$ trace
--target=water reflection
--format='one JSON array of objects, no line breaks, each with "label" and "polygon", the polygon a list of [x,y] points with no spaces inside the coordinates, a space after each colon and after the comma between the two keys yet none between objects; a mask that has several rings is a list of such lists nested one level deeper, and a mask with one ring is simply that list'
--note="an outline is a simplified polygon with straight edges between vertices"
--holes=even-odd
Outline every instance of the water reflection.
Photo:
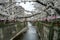
[{"label": "water reflection", "polygon": [[25,35],[24,34],[23,40],[39,40],[38,35],[36,31],[36,27],[35,29],[33,25],[32,27],[32,25],[29,21],[28,24],[28,28],[29,28]]},{"label": "water reflection", "polygon": [[33,25],[32,27],[32,25],[29,21],[28,23],[28,28],[29,28],[27,32],[28,33],[36,33],[36,29],[35,29]]}]

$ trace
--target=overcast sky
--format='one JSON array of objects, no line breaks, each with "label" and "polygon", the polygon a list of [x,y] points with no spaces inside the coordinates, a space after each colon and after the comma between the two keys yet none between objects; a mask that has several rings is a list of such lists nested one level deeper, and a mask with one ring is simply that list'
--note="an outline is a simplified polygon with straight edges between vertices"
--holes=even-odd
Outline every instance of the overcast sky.
[{"label": "overcast sky", "polygon": [[[26,2],[25,4],[22,2],[19,4],[18,3],[16,4],[21,6],[26,10],[30,11],[34,11],[35,8],[33,4],[32,6],[33,2]],[[20,0],[15,0],[18,2],[20,2]]]}]

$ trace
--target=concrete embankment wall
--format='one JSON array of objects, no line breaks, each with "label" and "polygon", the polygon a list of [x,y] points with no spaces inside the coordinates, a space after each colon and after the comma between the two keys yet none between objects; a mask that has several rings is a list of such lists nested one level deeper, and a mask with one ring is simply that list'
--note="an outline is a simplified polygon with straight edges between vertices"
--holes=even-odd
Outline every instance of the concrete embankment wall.
[{"label": "concrete embankment wall", "polygon": [[17,40],[21,38],[26,31],[27,31],[28,27],[26,27],[24,28],[14,36],[9,40]]}]

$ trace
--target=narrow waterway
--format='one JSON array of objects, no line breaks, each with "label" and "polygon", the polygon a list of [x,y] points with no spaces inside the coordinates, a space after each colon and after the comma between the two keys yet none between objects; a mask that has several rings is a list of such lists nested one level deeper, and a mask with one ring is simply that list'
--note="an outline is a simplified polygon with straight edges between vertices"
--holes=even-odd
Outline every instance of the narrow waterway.
[{"label": "narrow waterway", "polygon": [[32,25],[29,21],[28,23],[27,27],[28,25],[28,30],[27,31],[24,35],[23,39],[21,40],[39,40],[39,37],[37,33],[36,28],[33,26]]}]

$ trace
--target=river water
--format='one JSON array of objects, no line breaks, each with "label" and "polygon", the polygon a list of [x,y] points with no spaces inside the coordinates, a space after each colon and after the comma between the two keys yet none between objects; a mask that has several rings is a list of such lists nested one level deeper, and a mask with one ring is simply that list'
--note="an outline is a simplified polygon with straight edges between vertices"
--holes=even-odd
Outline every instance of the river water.
[{"label": "river water", "polygon": [[22,40],[39,40],[39,36],[38,35],[35,27],[33,26],[32,25],[29,21],[27,25],[28,26],[28,30],[27,31],[24,35]]}]

